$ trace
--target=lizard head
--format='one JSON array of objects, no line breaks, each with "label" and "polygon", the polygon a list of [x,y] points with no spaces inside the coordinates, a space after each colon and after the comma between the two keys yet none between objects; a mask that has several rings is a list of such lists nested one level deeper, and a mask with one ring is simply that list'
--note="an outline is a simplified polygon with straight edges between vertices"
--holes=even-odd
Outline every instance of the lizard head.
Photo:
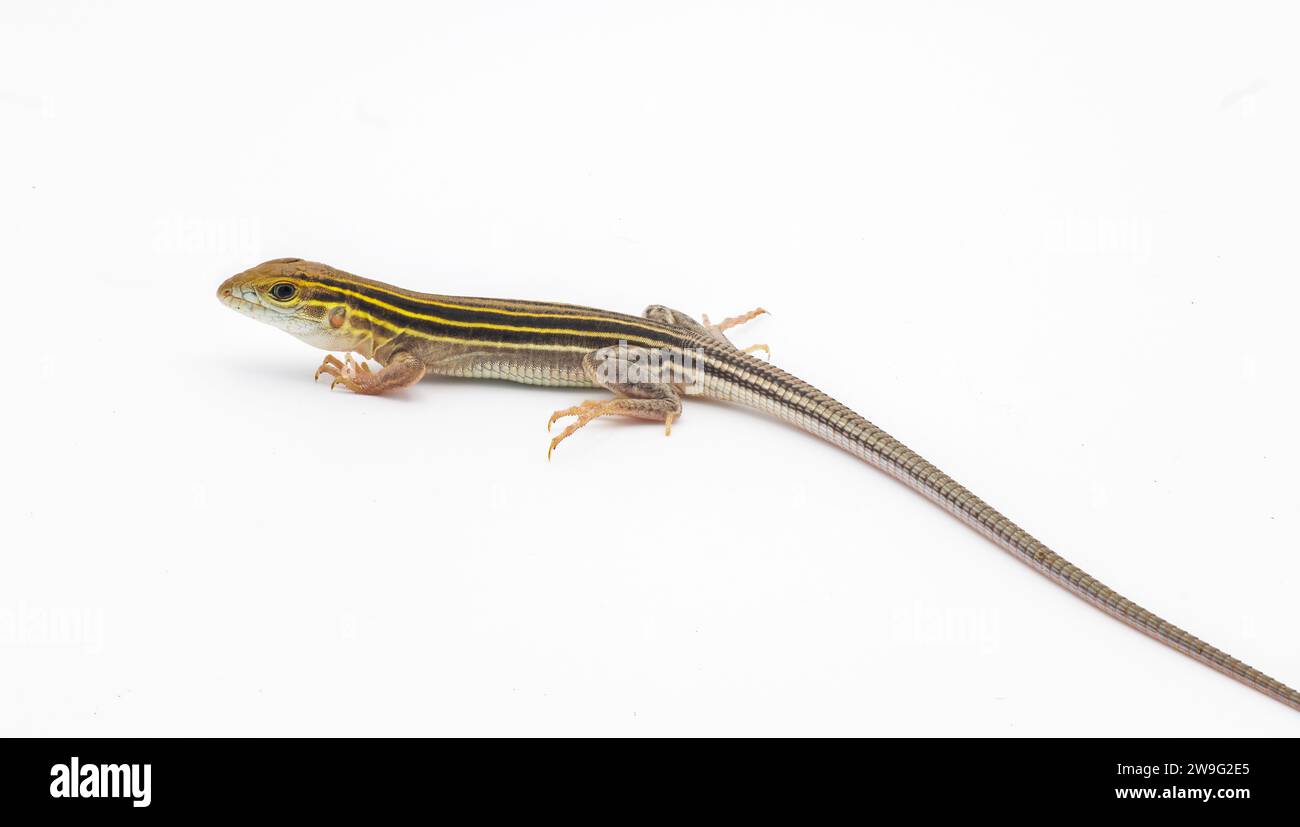
[{"label": "lizard head", "polygon": [[282,258],[268,261],[226,279],[217,290],[217,297],[227,307],[283,330],[312,345],[327,350],[344,352],[358,350],[367,335],[350,323],[352,314],[347,294],[336,287],[338,274],[327,265],[295,258]]}]

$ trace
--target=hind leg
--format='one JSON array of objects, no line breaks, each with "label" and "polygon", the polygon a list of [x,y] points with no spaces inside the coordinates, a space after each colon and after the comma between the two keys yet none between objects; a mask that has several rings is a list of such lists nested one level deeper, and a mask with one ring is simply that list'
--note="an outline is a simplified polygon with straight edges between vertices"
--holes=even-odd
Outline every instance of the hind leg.
[{"label": "hind leg", "polygon": [[[768,312],[762,308],[757,308],[742,315],[728,318],[716,325],[710,323],[707,315],[702,316],[702,323],[681,312],[662,305],[651,305],[642,313],[646,318],[666,324],[688,329],[732,347],[736,347],[723,332]],[[760,349],[770,353],[770,348],[764,344],[747,347],[742,352],[750,353]]]},{"label": "hind leg", "polygon": [[548,423],[548,430],[559,418],[572,416],[577,418],[550,442],[548,459],[559,444],[587,424],[602,416],[619,415],[665,423],[665,435],[670,435],[672,423],[682,412],[681,394],[677,387],[659,370],[647,367],[646,352],[640,349],[610,349],[610,352],[595,352],[587,354],[583,361],[584,370],[594,383],[616,394],[615,398],[606,400],[587,400],[579,405],[553,412]]}]

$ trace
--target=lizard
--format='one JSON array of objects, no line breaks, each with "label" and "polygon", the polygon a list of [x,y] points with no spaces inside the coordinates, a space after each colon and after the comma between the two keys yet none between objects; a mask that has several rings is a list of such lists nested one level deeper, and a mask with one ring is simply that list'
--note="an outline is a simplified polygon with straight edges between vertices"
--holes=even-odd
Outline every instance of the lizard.
[{"label": "lizard", "polygon": [[216,294],[225,306],[285,331],[328,352],[315,374],[358,394],[381,394],[413,385],[428,375],[498,379],[543,386],[605,389],[613,396],[554,411],[547,430],[562,418],[573,420],[549,441],[548,456],[579,429],[603,416],[625,416],[661,423],[668,434],[683,410],[683,396],[695,395],[759,410],[822,438],[906,484],[1060,586],[1136,630],[1298,711],[1300,693],[1148,611],[1073,565],[911,449],[844,404],[752,353],[764,344],[741,350],[731,342],[725,332],[766,312],[761,308],[713,324],[661,305],[651,305],[639,316],[562,303],[448,296],[411,291],[296,257],[269,260],[223,281]]}]

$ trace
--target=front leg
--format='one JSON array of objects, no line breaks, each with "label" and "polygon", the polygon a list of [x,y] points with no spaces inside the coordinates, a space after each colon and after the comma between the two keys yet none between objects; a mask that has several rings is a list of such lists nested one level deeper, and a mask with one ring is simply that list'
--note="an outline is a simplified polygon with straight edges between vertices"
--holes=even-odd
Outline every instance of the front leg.
[{"label": "front leg", "polygon": [[390,390],[409,386],[423,379],[426,369],[422,361],[408,352],[399,351],[390,358],[385,366],[374,373],[365,361],[357,362],[349,352],[344,362],[331,355],[326,357],[316,372],[316,380],[322,373],[334,377],[330,387],[342,385],[355,393],[370,395],[380,394]]},{"label": "front leg", "polygon": [[571,415],[578,418],[552,440],[548,452],[548,459],[560,443],[588,423],[604,415],[622,415],[665,423],[665,435],[670,435],[672,423],[682,412],[681,392],[669,379],[668,372],[654,365],[645,349],[618,347],[586,354],[583,359],[583,369],[592,382],[615,393],[617,398],[602,401],[592,400],[553,413],[548,422],[548,432],[557,419]]}]

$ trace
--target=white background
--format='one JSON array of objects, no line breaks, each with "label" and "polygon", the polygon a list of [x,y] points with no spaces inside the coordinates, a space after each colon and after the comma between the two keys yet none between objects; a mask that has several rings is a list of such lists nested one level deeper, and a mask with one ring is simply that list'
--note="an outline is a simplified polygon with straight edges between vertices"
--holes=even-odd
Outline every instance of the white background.
[{"label": "white background", "polygon": [[568,301],[637,313],[650,302],[721,317],[761,304],[773,312],[734,338],[771,344],[775,360],[893,432],[1086,570],[1174,622],[1285,682],[1300,683],[1296,281],[1300,195],[1300,58],[1289,4],[990,4],[749,3],[329,5],[6,2],[0,16],[0,224],[6,329],[0,618],[0,732],[6,735],[573,734],[1298,734],[1296,713],[1153,642],[1070,596],[915,494],[850,456],[778,422],[715,404],[691,403],[669,440],[653,425],[600,421],[546,459],[546,416],[591,393],[433,379],[390,398],[363,398],[310,381],[322,353],[222,308],[213,295],[221,279],[271,257],[301,256],[420,290]]}]

